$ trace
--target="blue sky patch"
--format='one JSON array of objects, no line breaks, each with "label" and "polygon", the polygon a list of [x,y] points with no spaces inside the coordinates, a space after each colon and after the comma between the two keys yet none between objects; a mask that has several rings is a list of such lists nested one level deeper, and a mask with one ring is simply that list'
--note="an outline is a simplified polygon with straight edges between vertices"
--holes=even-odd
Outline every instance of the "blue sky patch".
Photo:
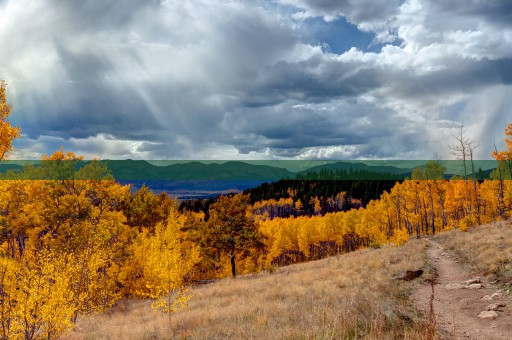
[{"label": "blue sky patch", "polygon": [[380,44],[372,44],[374,38],[374,34],[361,31],[354,25],[349,23],[343,17],[334,21],[328,22],[319,17],[312,17],[304,20],[302,29],[307,43],[315,45],[327,44],[329,46],[326,51],[337,54],[341,54],[355,47],[363,51],[376,51],[380,50]]}]

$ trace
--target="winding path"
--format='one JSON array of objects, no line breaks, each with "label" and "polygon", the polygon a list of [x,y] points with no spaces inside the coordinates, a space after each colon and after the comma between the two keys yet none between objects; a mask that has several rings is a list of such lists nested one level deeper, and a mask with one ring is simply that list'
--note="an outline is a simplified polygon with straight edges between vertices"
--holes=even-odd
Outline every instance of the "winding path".
[{"label": "winding path", "polygon": [[[437,273],[436,283],[434,287],[434,310],[439,335],[441,339],[476,339],[480,340],[501,339],[508,340],[512,339],[512,302],[503,295],[501,291],[488,282],[485,277],[476,278],[463,269],[452,256],[447,253],[439,243],[429,239],[430,244],[427,250],[428,259],[432,267],[434,267]],[[425,283],[413,294],[413,299],[419,309],[423,311],[428,311],[432,289],[430,283]],[[497,317],[486,319],[479,318],[480,313],[487,310],[487,307],[492,304],[507,304],[496,309]],[[469,280],[480,281],[480,284],[474,282],[471,287]]]}]

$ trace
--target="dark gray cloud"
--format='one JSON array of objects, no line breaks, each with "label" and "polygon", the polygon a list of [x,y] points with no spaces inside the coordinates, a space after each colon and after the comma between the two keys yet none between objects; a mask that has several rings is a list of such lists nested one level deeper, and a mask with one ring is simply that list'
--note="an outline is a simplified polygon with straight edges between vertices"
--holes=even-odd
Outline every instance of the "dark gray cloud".
[{"label": "dark gray cloud", "polygon": [[488,23],[510,26],[512,25],[512,4],[510,1],[490,0],[485,1],[477,0],[431,0],[425,3],[431,5],[433,10],[437,13],[456,15],[474,19],[481,18],[485,19]]},{"label": "dark gray cloud", "polygon": [[148,0],[144,1],[134,0],[123,0],[122,2],[114,0],[107,0],[99,1],[95,0],[69,1],[64,2],[57,0],[48,0],[47,5],[54,9],[58,9],[59,13],[65,17],[72,25],[66,28],[79,31],[87,30],[90,31],[102,31],[107,30],[120,31],[131,28],[134,21],[137,21],[141,13],[149,11],[157,11],[161,4],[161,0]]},{"label": "dark gray cloud", "polygon": [[250,86],[246,101],[247,106],[270,105],[287,100],[300,100],[306,102],[320,102],[339,97],[353,97],[364,93],[379,86],[381,81],[376,78],[373,70],[358,63],[342,62],[320,55],[297,62],[292,62],[281,61],[264,70],[258,79]]},{"label": "dark gray cloud", "polygon": [[[302,157],[307,154],[310,158],[341,157],[348,158],[356,156],[364,157],[370,155],[374,157],[393,157],[399,153],[406,154],[412,147],[432,144],[424,142],[429,138],[416,137],[415,143],[410,142],[411,137],[417,130],[418,122],[396,115],[392,110],[380,108],[376,105],[361,103],[356,100],[346,100],[342,99],[328,103],[304,105],[290,103],[284,104],[270,111],[263,107],[259,108],[245,109],[230,117],[232,132],[224,142],[235,145],[242,153],[259,152],[268,149],[272,150],[274,154],[283,157]],[[238,136],[230,140],[229,136]],[[258,118],[251,120],[249,116]]]},{"label": "dark gray cloud", "polygon": [[453,62],[447,67],[421,75],[417,75],[409,70],[402,70],[398,71],[381,68],[374,70],[376,75],[383,82],[387,79],[396,79],[393,83],[389,84],[382,90],[384,94],[405,100],[429,101],[435,104],[443,97],[449,98],[454,95],[460,95],[474,93],[487,87],[497,84],[510,85],[512,80],[512,58],[492,60],[485,59],[476,61],[461,59]]}]

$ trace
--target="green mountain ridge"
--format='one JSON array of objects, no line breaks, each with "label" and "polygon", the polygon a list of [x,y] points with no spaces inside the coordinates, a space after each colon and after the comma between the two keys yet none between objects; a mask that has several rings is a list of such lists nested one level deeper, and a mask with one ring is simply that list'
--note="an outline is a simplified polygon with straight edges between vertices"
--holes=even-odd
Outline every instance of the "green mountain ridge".
[{"label": "green mountain ridge", "polygon": [[[230,180],[273,181],[283,179],[294,179],[298,177],[303,178],[309,174],[322,174],[327,177],[320,179],[352,179],[350,175],[357,174],[357,179],[376,179],[372,174],[382,174],[383,179],[403,179],[411,174],[413,168],[389,165],[393,161],[317,161],[320,165],[315,165],[315,161],[306,161],[305,165],[310,166],[304,170],[292,171],[286,168],[286,161],[276,161],[276,166],[271,165],[272,161],[222,161],[210,162],[196,161],[178,162],[166,165],[156,165],[145,160],[129,160],[100,160],[108,167],[115,179],[121,180]],[[459,161],[440,161],[447,169],[446,177],[450,177],[454,174],[460,175],[462,167]],[[23,167],[20,161],[12,162],[0,162],[0,174],[9,171],[21,171]],[[484,173],[488,175],[492,166],[492,161],[476,161],[476,169],[480,168],[484,169]],[[411,165],[411,161],[394,161],[398,165]],[[298,161],[289,161],[294,163],[292,167],[296,169],[302,169]],[[91,161],[81,161],[76,164],[77,169]],[[415,161],[418,167],[422,167],[429,161]],[[329,178],[329,173],[336,173],[338,177],[334,178]],[[27,161],[28,164],[34,165],[34,161]]]}]

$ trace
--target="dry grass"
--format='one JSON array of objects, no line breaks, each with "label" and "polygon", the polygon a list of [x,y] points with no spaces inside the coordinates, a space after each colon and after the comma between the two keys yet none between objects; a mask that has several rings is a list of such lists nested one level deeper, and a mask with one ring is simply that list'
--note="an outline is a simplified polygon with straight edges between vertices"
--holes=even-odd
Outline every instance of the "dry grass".
[{"label": "dry grass", "polygon": [[[236,338],[253,339],[304,338],[351,339],[356,338],[379,339],[420,339],[425,337],[425,318],[416,311],[408,298],[417,282],[405,282],[394,278],[404,271],[422,268],[428,272],[424,250],[426,245],[424,240],[414,240],[401,247],[388,246],[381,249],[367,249],[340,256],[312,262],[284,267],[271,274],[267,273],[224,280],[192,289],[194,295],[187,309],[172,315],[173,338]],[[73,339],[137,339],[170,338],[167,316],[152,312],[149,301],[133,301],[120,302],[108,313],[79,319],[77,329],[66,338]]]},{"label": "dry grass", "polygon": [[501,221],[471,228],[466,232],[462,232],[458,230],[454,230],[443,233],[435,237],[445,248],[450,250],[457,256],[459,263],[466,267],[476,275],[492,275],[494,280],[506,287],[512,285],[512,223]]}]

